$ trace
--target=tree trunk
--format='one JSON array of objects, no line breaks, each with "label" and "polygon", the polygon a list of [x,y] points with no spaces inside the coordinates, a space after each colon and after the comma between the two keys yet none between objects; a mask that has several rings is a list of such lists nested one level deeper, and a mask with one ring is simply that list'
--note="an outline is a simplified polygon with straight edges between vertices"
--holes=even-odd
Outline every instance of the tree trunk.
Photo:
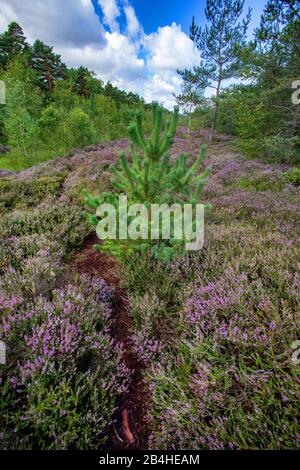
[{"label": "tree trunk", "polygon": [[191,129],[191,114],[189,114],[188,129],[188,135],[190,135]]},{"label": "tree trunk", "polygon": [[47,78],[48,89],[51,94],[53,88],[52,77],[51,72],[49,66],[46,66],[47,72],[46,76]]},{"label": "tree trunk", "polygon": [[213,112],[213,116],[211,129],[210,138],[210,142],[212,142],[214,137],[216,126],[218,110],[219,103],[219,99],[221,84],[221,78],[219,74],[218,84],[217,87],[216,96],[216,100],[215,107]]}]

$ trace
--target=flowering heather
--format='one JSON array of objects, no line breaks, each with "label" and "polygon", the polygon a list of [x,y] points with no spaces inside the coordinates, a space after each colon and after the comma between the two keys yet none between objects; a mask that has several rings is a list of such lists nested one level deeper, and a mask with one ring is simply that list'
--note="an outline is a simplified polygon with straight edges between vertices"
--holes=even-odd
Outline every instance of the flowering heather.
[{"label": "flowering heather", "polygon": [[[123,280],[128,292],[134,326],[132,333],[133,345],[143,364],[150,391],[151,434],[150,447],[164,449],[291,449],[299,447],[299,365],[292,361],[293,343],[299,339],[299,188],[285,177],[289,165],[265,165],[262,161],[245,160],[233,151],[231,142],[209,146],[205,165],[213,166],[213,174],[204,190],[205,202],[212,203],[212,210],[206,213],[204,249],[166,265],[142,254],[124,267]],[[0,339],[7,343],[7,366],[1,366],[0,383],[1,449],[102,449],[113,418],[117,398],[127,389],[130,373],[124,365],[120,347],[111,338],[111,304],[115,293],[100,279],[88,279],[71,272],[67,262],[69,254],[80,245],[90,230],[82,213],[81,188],[97,192],[110,189],[109,165],[116,161],[119,148],[126,150],[126,140],[73,152],[72,156],[51,161],[15,175],[3,175],[0,191]],[[192,164],[203,141],[200,133],[193,132],[190,140],[179,133],[172,151],[173,156],[187,153]],[[29,196],[18,197],[18,187]]]},{"label": "flowering heather", "polygon": [[163,349],[166,345],[166,342],[163,343],[157,336],[160,325],[159,313],[161,309],[160,301],[156,296],[152,296],[146,293],[142,299],[131,299],[131,305],[133,314],[136,312],[138,316],[139,328],[133,335],[132,338],[135,349],[141,359],[146,363],[160,359]]},{"label": "flowering heather", "polygon": [[[137,321],[136,341],[145,347],[139,353],[144,358],[148,343],[160,341],[160,353],[152,356],[147,353],[148,378],[152,394],[152,419],[153,431],[150,441],[151,448],[168,449],[293,449],[299,447],[299,366],[292,362],[292,343],[299,339],[299,235],[296,230],[299,219],[299,189],[285,181],[282,172],[287,170],[285,166],[264,165],[260,162],[246,161],[229,153],[223,157],[210,157],[214,172],[205,189],[205,196],[214,208],[207,215],[204,250],[170,266],[172,271],[156,266],[157,283],[152,275],[148,286],[152,291],[151,298],[157,297],[155,313],[142,293],[139,299],[136,290],[132,304],[133,312]],[[146,323],[138,321],[146,309],[148,314]],[[169,295],[169,283],[173,288],[173,294]],[[141,274],[137,268],[137,281]]]},{"label": "flowering heather", "polygon": [[101,448],[107,436],[108,429],[113,420],[117,397],[127,389],[130,373],[123,364],[121,348],[111,338],[111,303],[115,294],[102,279],[76,278],[76,273],[70,273],[65,262],[70,252],[81,243],[90,230],[79,204],[79,191],[73,201],[74,187],[66,183],[74,178],[80,187],[80,178],[89,177],[93,170],[90,165],[85,166],[85,157],[75,155],[72,159],[59,159],[0,180],[0,339],[6,342],[7,363],[0,371],[1,392],[0,397],[1,430],[0,447],[4,449],[36,449]]},{"label": "flowering heather", "polygon": [[[115,398],[126,390],[129,372],[121,362],[121,349],[114,345],[109,333],[111,322],[110,302],[113,293],[103,280],[81,278],[78,283],[69,285],[62,289],[55,290],[51,301],[40,297],[34,303],[25,304],[21,299],[0,292],[1,322],[0,326],[1,338],[7,343],[8,357],[7,367],[1,371],[1,418],[5,424],[1,439],[1,448],[49,448],[56,449],[100,447],[105,439],[105,434],[111,421],[115,408]],[[20,413],[12,412],[17,405]]]}]

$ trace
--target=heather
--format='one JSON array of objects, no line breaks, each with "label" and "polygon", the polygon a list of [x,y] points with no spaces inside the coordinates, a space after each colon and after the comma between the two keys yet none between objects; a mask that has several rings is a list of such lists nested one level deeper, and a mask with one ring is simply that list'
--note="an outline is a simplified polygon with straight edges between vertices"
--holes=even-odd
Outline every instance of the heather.
[{"label": "heather", "polygon": [[122,361],[122,346],[112,338],[114,290],[100,277],[90,277],[78,274],[68,268],[68,258],[90,232],[80,204],[80,193],[75,196],[71,184],[65,187],[65,183],[72,179],[72,169],[79,166],[75,156],[73,162],[65,162],[37,167],[15,175],[9,174],[0,179],[2,204],[0,231],[1,235],[0,268],[0,335],[7,348],[7,364],[1,367],[1,427],[0,444],[2,449],[81,449],[102,448],[107,440],[110,427],[114,421],[118,398],[126,392],[131,372]]},{"label": "heather", "polygon": [[114,397],[126,390],[128,371],[121,365],[119,349],[113,345],[109,332],[111,319],[110,302],[113,293],[101,279],[92,281],[83,278],[75,283],[53,291],[51,300],[41,297],[36,298],[34,303],[26,302],[20,294],[10,295],[1,292],[1,336],[5,341],[9,351],[14,351],[13,358],[1,372],[1,418],[2,422],[1,447],[19,449],[65,449],[70,448],[84,449],[103,444],[107,424],[112,418],[115,405]]},{"label": "heather", "polygon": [[[177,260],[167,266],[160,263],[150,265],[146,259],[130,273],[125,275],[126,283],[131,292],[131,304],[136,327],[134,342],[136,349],[147,368],[147,375],[152,395],[151,415],[154,430],[150,440],[151,448],[170,449],[291,449],[299,447],[299,366],[292,362],[293,344],[298,338],[299,319],[299,196],[297,187],[284,178],[285,167],[243,160],[240,156],[231,154],[215,157],[213,148],[209,159],[214,173],[203,191],[213,207],[207,218],[205,244],[202,251]],[[257,181],[264,181],[264,187],[257,187]]]},{"label": "heather", "polygon": [[[299,186],[285,176],[293,171],[292,166],[245,159],[233,149],[231,141],[209,144],[204,164],[213,168],[202,193],[202,201],[213,206],[206,213],[204,248],[198,252],[181,255],[169,262],[141,253],[134,254],[122,265],[122,282],[129,298],[129,312],[133,319],[131,335],[132,346],[144,367],[143,375],[150,392],[147,421],[151,426],[150,447],[165,449],[281,449],[298,447],[299,427],[299,366],[292,362],[293,344],[298,339],[299,323]],[[119,150],[127,152],[128,142],[121,140],[108,145],[100,144],[16,174],[6,174],[1,179],[1,201],[7,201],[13,193],[13,204],[2,206],[1,217],[0,287],[1,295],[1,335],[8,343],[8,365],[1,369],[1,392],[2,448],[31,449],[102,448],[116,415],[118,399],[127,389],[131,375],[123,361],[122,346],[112,338],[114,319],[112,309],[116,301],[116,292],[97,276],[93,279],[76,273],[69,265],[69,260],[93,229],[86,221],[82,188],[99,193],[112,190],[110,164],[117,163]],[[187,154],[189,166],[197,160],[199,148],[205,141],[206,134],[195,130],[187,140],[183,130],[178,129],[171,151],[173,155]],[[36,194],[34,188],[38,181],[45,181],[47,186]]]},{"label": "heather", "polygon": [[[298,339],[299,317],[298,231],[299,187],[285,177],[292,169],[288,166],[247,160],[233,151],[230,141],[209,145],[204,164],[212,167],[212,175],[207,181],[202,198],[213,206],[206,214],[205,247],[199,252],[181,256],[168,263],[145,254],[135,254],[122,267],[122,281],[128,292],[130,311],[134,321],[131,336],[134,349],[145,367],[144,376],[150,388],[150,400],[147,419],[151,424],[150,447],[166,449],[193,449],[297,448],[299,434],[298,419],[299,387],[298,366],[292,362],[292,343]],[[131,376],[122,360],[121,345],[112,340],[114,290],[102,280],[77,275],[68,265],[71,254],[78,249],[92,229],[86,221],[81,190],[86,187],[91,191],[111,190],[109,164],[117,161],[118,150],[126,150],[127,141],[119,141],[110,147],[101,145],[89,148],[83,153],[76,151],[72,157],[56,160],[14,175],[10,174],[0,178],[2,200],[6,200],[20,180],[27,193],[1,212],[0,288],[1,292],[1,337],[7,340],[10,361],[1,371],[2,448],[102,448],[110,425],[114,420],[117,397],[124,394]],[[195,161],[205,135],[195,131],[187,140],[179,129],[172,149],[173,154],[188,153],[190,163]],[[34,187],[39,178],[52,183],[35,196]]]},{"label": "heather", "polygon": [[[175,23],[148,35],[140,24],[136,34],[134,9],[130,2],[115,2],[120,12],[113,31],[106,11],[96,17],[108,43],[100,50],[98,75],[84,67],[67,68],[57,50],[38,39],[29,45],[21,26],[14,21],[0,35],[0,92],[5,81],[7,104],[0,104],[0,450],[106,450],[108,457],[113,450],[294,450],[300,448],[299,404],[300,400],[300,314],[299,295],[300,133],[299,76],[300,0],[265,0],[260,23],[246,11],[244,0],[206,0],[202,25],[193,17],[189,33]],[[190,233],[182,241],[175,236],[176,206],[181,210],[188,203],[194,216],[200,203],[205,215],[204,247],[194,252],[186,249]],[[120,223],[110,239],[104,236],[107,219],[107,202],[120,218],[119,196],[126,196],[127,203],[144,205],[125,219],[131,235],[120,240]],[[167,111],[160,102],[147,103],[135,93],[123,91],[100,78],[101,66],[109,59],[107,44],[113,55],[128,47],[120,71],[112,64],[105,77],[113,75],[115,85],[144,90],[145,96],[160,99],[162,95],[170,107]],[[151,214],[152,204],[162,205],[160,219],[169,214],[170,234],[162,240],[162,224]],[[80,32],[74,54],[91,61],[95,44],[84,47]],[[174,26],[179,29],[174,46],[167,48]],[[89,6],[101,11],[103,1]],[[126,68],[133,57],[135,69]],[[154,225],[157,239],[149,237]],[[26,31],[33,31],[28,18]],[[252,41],[249,29],[255,26]],[[82,8],[92,2],[80,2]]]}]

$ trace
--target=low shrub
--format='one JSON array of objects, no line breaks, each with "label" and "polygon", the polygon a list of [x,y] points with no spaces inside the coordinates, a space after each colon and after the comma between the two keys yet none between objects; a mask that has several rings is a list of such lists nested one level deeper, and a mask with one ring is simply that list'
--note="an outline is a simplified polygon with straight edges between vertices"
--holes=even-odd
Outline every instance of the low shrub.
[{"label": "low shrub", "polygon": [[74,247],[78,246],[90,231],[88,224],[80,206],[72,204],[67,198],[63,197],[60,199],[50,199],[31,210],[16,210],[4,216],[2,220],[3,224],[0,230],[0,236],[7,238],[14,236],[28,236],[37,234],[41,235],[46,234],[57,240],[64,245],[66,251],[70,251]]},{"label": "low shrub", "polygon": [[279,192],[283,190],[286,185],[286,179],[281,175],[279,175],[275,172],[271,173],[259,174],[254,175],[250,177],[245,176],[236,182],[236,186],[237,186],[246,190],[253,189],[258,192],[267,192],[265,191]]},{"label": "low shrub", "polygon": [[262,158],[269,162],[293,164],[299,162],[299,137],[270,136],[265,137],[261,136],[260,138],[251,137],[238,140],[238,145],[241,151],[249,158]]},{"label": "low shrub", "polygon": [[[293,449],[299,446],[299,432],[297,404],[299,397],[298,365],[292,361],[293,343],[297,340],[300,320],[298,291],[299,277],[296,267],[297,245],[290,235],[257,228],[242,221],[226,224],[212,224],[207,228],[204,250],[170,265],[161,277],[159,266],[149,269],[157,274],[149,277],[152,292],[136,288],[131,280],[128,285],[132,292],[131,301],[136,330],[134,337],[137,352],[147,366],[147,374],[151,392],[152,406],[151,410],[153,431],[150,448],[158,449]],[[135,268],[137,282],[142,286],[143,270],[141,266]],[[143,283],[147,290],[147,280]],[[190,273],[186,279],[184,273]]]},{"label": "low shrub", "polygon": [[244,273],[238,274],[228,268],[221,277],[200,287],[193,286],[182,316],[185,327],[185,337],[182,341],[175,362],[168,358],[164,366],[151,371],[156,432],[152,438],[152,447],[162,449],[293,449],[299,446],[299,428],[297,418],[297,404],[299,397],[298,366],[292,362],[292,345],[297,337],[299,318],[284,301],[276,304],[272,296],[264,290],[259,279],[254,276],[252,280]]},{"label": "low shrub", "polygon": [[269,136],[269,137],[264,138],[262,145],[263,150],[265,158],[271,161],[283,163],[295,163],[299,162],[300,138],[296,137]]},{"label": "low shrub", "polygon": [[294,168],[288,172],[284,173],[285,178],[291,183],[296,186],[300,186],[300,168],[296,167]]},{"label": "low shrub", "polygon": [[65,175],[54,175],[50,176],[42,176],[31,179],[27,178],[12,178],[8,179],[0,178],[0,211],[4,212],[12,209],[16,207],[30,207],[35,206],[42,202],[46,197],[56,195],[59,193],[65,178]]},{"label": "low shrub", "polygon": [[2,449],[90,449],[101,448],[107,437],[108,427],[113,419],[116,397],[125,391],[129,376],[129,372],[122,362],[120,348],[113,345],[109,332],[111,321],[110,303],[113,291],[100,279],[81,278],[76,282],[53,292],[51,300],[41,297],[29,304],[19,295],[0,291],[0,306],[1,316],[0,325],[1,339],[5,341],[7,349],[7,364],[1,368],[1,385],[2,391],[0,399],[1,419],[1,428],[0,445]]}]

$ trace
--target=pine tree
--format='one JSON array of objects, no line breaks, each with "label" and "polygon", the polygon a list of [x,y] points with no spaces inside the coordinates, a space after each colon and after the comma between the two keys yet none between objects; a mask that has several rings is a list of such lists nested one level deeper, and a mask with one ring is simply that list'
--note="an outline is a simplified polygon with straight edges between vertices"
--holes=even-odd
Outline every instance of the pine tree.
[{"label": "pine tree", "polygon": [[276,42],[281,42],[285,37],[288,41],[292,36],[294,40],[293,45],[296,53],[300,56],[299,32],[300,12],[300,0],[268,0],[263,13],[260,26],[256,31],[256,35],[258,39],[272,46]]},{"label": "pine tree", "polygon": [[83,96],[86,100],[90,96],[89,85],[89,80],[93,79],[93,73],[91,72],[86,68],[82,66],[77,69],[72,70],[71,73],[71,80],[73,84],[73,91],[80,96]]},{"label": "pine tree", "polygon": [[200,66],[196,67],[191,71],[188,70],[178,71],[184,80],[196,86],[200,89],[211,88],[215,89],[215,102],[212,122],[210,139],[213,140],[217,119],[219,97],[223,81],[229,79],[238,75],[238,69],[237,44],[239,47],[245,42],[247,30],[251,17],[251,10],[250,8],[245,19],[239,21],[243,12],[244,4],[244,0],[207,0],[205,12],[208,25],[204,27],[197,26],[193,17],[192,24],[190,30],[190,37],[193,41],[200,52],[201,60]]},{"label": "pine tree", "polygon": [[180,95],[174,95],[176,99],[178,104],[181,108],[183,110],[184,114],[188,116],[188,134],[190,134],[192,121],[192,115],[196,108],[200,106],[205,103],[205,99],[203,95],[203,91],[197,87],[194,87],[192,83],[187,82],[183,82],[182,86],[182,90]]},{"label": "pine tree", "polygon": [[[178,120],[179,110],[176,106],[169,122],[165,122],[163,109],[157,103],[153,103],[152,108],[153,121],[151,135],[147,138],[143,132],[141,115],[137,113],[134,123],[129,127],[129,134],[132,142],[131,149],[131,163],[128,162],[125,153],[120,154],[119,168],[111,165],[111,170],[114,176],[112,182],[115,193],[104,193],[97,197],[93,196],[84,190],[85,201],[89,208],[94,211],[103,203],[113,204],[118,211],[118,194],[127,194],[129,204],[141,203],[148,207],[152,203],[161,204],[198,204],[205,181],[211,170],[207,168],[197,175],[206,153],[206,147],[202,146],[199,156],[193,165],[189,166],[187,160],[187,155],[179,156],[175,162],[171,162],[171,157],[168,151],[172,147]],[[122,258],[135,251],[149,248],[151,240],[141,242],[123,242],[119,240],[106,240],[100,249]],[[163,250],[157,249],[164,256],[169,256],[177,250],[171,246],[164,246]],[[97,225],[98,221],[96,214],[87,213],[88,219],[93,225]]]},{"label": "pine tree", "polygon": [[29,46],[26,41],[23,31],[20,25],[15,22],[9,24],[7,31],[0,35],[0,68],[6,68],[9,62],[15,57],[19,54],[29,51]]},{"label": "pine tree", "polygon": [[66,66],[61,62],[61,57],[53,52],[53,47],[48,46],[41,41],[40,40],[36,40],[32,48],[31,67],[37,72],[38,80],[38,84],[42,90],[46,90],[51,93],[54,87],[54,81],[65,77]]},{"label": "pine tree", "polygon": [[260,51],[259,73],[258,84],[268,91],[270,109],[275,109],[279,111],[286,124],[287,130],[287,134],[291,136],[299,135],[300,125],[300,106],[294,106],[290,98],[292,82],[299,77],[300,69],[300,0],[269,0],[265,6],[260,25],[256,30],[257,51]]}]

